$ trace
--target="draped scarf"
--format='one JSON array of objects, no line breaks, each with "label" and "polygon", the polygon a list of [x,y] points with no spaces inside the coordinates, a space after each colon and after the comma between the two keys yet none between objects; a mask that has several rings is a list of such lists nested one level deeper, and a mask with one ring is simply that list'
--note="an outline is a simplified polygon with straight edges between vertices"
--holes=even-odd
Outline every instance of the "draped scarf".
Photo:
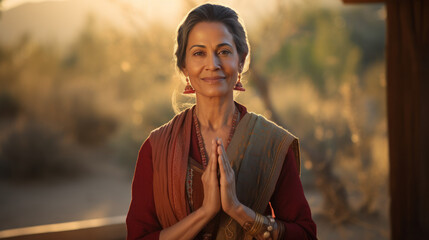
[{"label": "draped scarf", "polygon": [[[249,112],[239,122],[227,150],[227,154],[235,173],[237,196],[241,203],[259,213],[264,212],[273,193],[284,162],[285,157],[291,145],[297,162],[298,173],[300,169],[300,160],[298,139],[287,131],[262,116]],[[155,206],[158,219],[164,229],[171,226],[186,217],[190,212],[187,201],[185,185],[189,155],[192,120],[192,107],[175,116],[171,121],[152,132],[149,138],[152,147],[153,175],[153,186]],[[240,225],[221,211],[219,218],[220,223],[216,239],[250,239],[249,236],[245,236]]]}]

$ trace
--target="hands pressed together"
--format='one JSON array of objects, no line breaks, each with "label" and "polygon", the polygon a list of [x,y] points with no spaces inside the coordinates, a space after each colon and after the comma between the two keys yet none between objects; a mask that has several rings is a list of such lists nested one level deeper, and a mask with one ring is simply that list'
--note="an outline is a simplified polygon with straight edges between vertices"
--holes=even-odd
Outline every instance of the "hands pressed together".
[{"label": "hands pressed together", "polygon": [[[239,224],[244,227],[244,223],[256,221],[257,213],[240,202],[237,197],[236,190],[235,174],[232,168],[229,160],[222,139],[217,138],[211,141],[209,161],[207,166],[201,178],[203,186],[204,196],[203,202],[201,207],[174,225],[161,231],[160,235],[160,239],[193,239],[209,221],[211,221],[221,209]],[[259,233],[254,237],[258,239],[266,239]],[[277,225],[275,225],[274,230],[277,230]]]},{"label": "hands pressed together", "polygon": [[214,139],[211,143],[211,153],[209,159],[208,165],[202,176],[202,180],[204,191],[204,198],[202,208],[206,210],[209,216],[214,217],[220,210],[222,208],[224,212],[231,216],[235,210],[236,212],[241,205],[236,194],[235,179],[235,175],[228,158],[222,139]]},{"label": "hands pressed together", "polygon": [[[228,159],[222,139],[214,139],[211,144],[211,153],[209,159],[208,165],[202,176],[202,180],[204,192],[204,200],[201,209],[209,219],[213,218],[221,209],[232,218],[236,220],[241,226],[246,222],[255,220],[257,213],[241,203],[238,199],[236,193],[236,189],[235,174]],[[273,226],[276,231],[273,238],[269,237],[268,239],[277,239],[277,223]],[[258,233],[255,237],[257,239],[267,239],[267,237],[263,237],[262,233]]]}]

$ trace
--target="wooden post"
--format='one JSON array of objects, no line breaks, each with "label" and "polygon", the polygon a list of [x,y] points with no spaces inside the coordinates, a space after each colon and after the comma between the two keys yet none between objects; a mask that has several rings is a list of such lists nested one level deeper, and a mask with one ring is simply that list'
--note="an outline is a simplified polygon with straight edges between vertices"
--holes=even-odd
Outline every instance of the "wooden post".
[{"label": "wooden post", "polygon": [[390,166],[391,225],[392,240],[407,239],[421,239],[429,235],[429,187],[428,183],[429,165],[429,2],[425,0],[410,0],[406,1],[390,0],[386,2],[387,12],[387,92]]},{"label": "wooden post", "polygon": [[[389,144],[390,186],[391,240],[410,239],[421,239],[429,236],[429,176],[429,46],[429,0],[385,0],[387,12],[387,41],[386,45],[387,63],[387,97]],[[384,2],[375,0],[342,0],[346,3],[363,3]]]}]

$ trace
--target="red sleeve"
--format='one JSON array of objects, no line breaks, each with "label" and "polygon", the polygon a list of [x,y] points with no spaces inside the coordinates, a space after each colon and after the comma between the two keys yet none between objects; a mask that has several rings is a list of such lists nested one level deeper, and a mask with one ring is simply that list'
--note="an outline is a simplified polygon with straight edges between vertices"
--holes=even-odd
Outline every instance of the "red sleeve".
[{"label": "red sleeve", "polygon": [[127,230],[127,240],[132,240],[137,239],[146,240],[159,239],[159,235],[162,228],[158,220],[156,213],[153,195],[153,178],[152,155],[152,149],[149,140],[147,139],[142,146],[139,152],[132,185],[132,199],[126,220]]},{"label": "red sleeve", "polygon": [[307,201],[305,197],[299,176],[294,155],[292,148],[289,148],[273,195],[271,198],[271,202],[276,218],[284,223],[286,231],[283,239],[293,240],[310,239],[317,239],[316,234],[316,226],[311,216],[311,212]]}]

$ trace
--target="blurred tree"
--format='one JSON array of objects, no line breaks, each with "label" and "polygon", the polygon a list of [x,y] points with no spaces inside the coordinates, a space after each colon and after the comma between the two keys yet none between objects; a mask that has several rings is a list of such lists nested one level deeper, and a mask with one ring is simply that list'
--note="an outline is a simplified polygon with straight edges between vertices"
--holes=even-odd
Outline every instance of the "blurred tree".
[{"label": "blurred tree", "polygon": [[[344,177],[336,173],[337,165],[344,161],[344,157],[353,159],[357,162],[363,161],[356,175],[360,176],[369,169],[372,161],[371,148],[371,141],[362,141],[362,139],[370,140],[374,133],[375,122],[384,121],[384,115],[380,115],[374,120],[373,111],[367,111],[366,107],[371,107],[363,96],[362,83],[359,77],[359,68],[363,73],[371,63],[363,63],[360,45],[356,44],[352,41],[344,17],[349,13],[329,8],[312,7],[300,8],[296,7],[292,9],[280,4],[277,9],[277,14],[273,14],[265,20],[252,36],[259,36],[251,39],[253,53],[250,71],[251,83],[258,91],[273,120],[286,128],[282,116],[288,116],[291,129],[301,137],[303,153],[312,161],[312,170],[316,177],[316,184],[323,194],[325,203],[325,212],[332,220],[340,222],[350,219],[353,211],[350,206],[346,184]],[[292,106],[281,114],[277,111],[272,103],[272,87],[280,88],[285,80],[295,84],[301,84],[308,81],[315,87],[317,96],[315,102],[308,100],[308,104],[297,106]],[[374,200],[375,188],[366,188],[361,192],[364,196],[363,209],[368,209]],[[360,184],[367,184],[369,178],[359,179]],[[338,113],[329,115],[333,111]],[[366,46],[365,51],[370,48]]]},{"label": "blurred tree", "polygon": [[384,61],[385,55],[385,47],[386,33],[385,20],[386,14],[384,4],[372,4],[365,6],[351,6],[342,10],[341,16],[343,19],[343,23],[350,35],[350,39],[361,51],[362,56],[359,65],[359,74],[361,74],[370,66],[380,61]]}]

